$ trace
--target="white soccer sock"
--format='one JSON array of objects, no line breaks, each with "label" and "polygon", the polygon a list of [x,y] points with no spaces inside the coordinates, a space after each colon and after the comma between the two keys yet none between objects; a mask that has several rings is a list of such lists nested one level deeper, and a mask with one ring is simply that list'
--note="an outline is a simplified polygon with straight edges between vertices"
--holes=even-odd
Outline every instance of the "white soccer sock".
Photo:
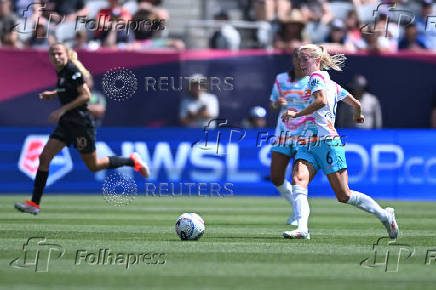
[{"label": "white soccer sock", "polygon": [[308,192],[305,188],[298,185],[294,185],[292,186],[293,190],[293,197],[295,206],[294,207],[295,216],[298,222],[298,229],[299,231],[308,232],[308,220],[310,213],[310,209],[307,197]]},{"label": "white soccer sock", "polygon": [[380,221],[386,221],[387,219],[386,211],[382,208],[381,208],[379,204],[369,196],[357,191],[351,191],[351,195],[347,203],[352,205],[369,213],[371,213],[375,214]]},{"label": "white soccer sock", "polygon": [[277,189],[287,201],[291,203],[292,207],[293,205],[292,192],[292,187],[288,181],[285,181],[282,185],[278,186],[276,186]]},{"label": "white soccer sock", "polygon": [[295,208],[295,201],[293,195],[293,189],[291,184],[287,181],[286,180],[286,184],[287,188],[290,193],[291,204],[293,209],[293,219],[297,220],[296,219]]}]

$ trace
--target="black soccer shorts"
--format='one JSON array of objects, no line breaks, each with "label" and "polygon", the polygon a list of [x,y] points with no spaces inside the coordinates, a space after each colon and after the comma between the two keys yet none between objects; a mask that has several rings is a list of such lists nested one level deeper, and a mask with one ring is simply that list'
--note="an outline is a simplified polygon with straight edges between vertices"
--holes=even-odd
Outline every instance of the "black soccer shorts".
[{"label": "black soccer shorts", "polygon": [[95,128],[91,120],[80,120],[80,122],[68,121],[61,119],[54,131],[50,136],[50,138],[57,139],[65,143],[69,147],[72,143],[76,149],[82,154],[91,153],[95,151],[95,141],[96,133]]}]

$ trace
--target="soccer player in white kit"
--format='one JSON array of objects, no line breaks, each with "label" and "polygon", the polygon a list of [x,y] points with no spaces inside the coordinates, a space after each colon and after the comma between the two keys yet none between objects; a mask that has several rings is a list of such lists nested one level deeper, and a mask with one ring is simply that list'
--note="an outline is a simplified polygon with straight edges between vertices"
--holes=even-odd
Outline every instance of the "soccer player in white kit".
[{"label": "soccer player in white kit", "polygon": [[[311,104],[301,111],[289,110],[282,114],[283,121],[304,116],[312,116],[316,126],[315,130],[307,131],[305,135],[315,143],[309,146],[299,146],[294,160],[304,160],[311,163],[316,168],[321,168],[326,175],[338,201],[343,203],[347,203],[375,215],[385,227],[391,239],[397,239],[399,229],[393,208],[382,209],[379,204],[370,197],[360,192],[349,189],[348,182],[347,167],[344,148],[334,126],[337,102],[341,99],[340,89],[337,84],[330,80],[329,74],[325,71],[331,68],[339,71],[345,60],[345,56],[341,55],[330,56],[324,47],[310,44],[299,48],[298,55],[301,68],[306,74],[310,75],[309,86],[312,95]],[[294,210],[304,217],[299,222],[299,229],[292,231],[285,231],[282,235],[286,238],[295,238],[310,239],[307,224],[309,213],[304,209],[309,206],[302,203]],[[354,118],[356,122],[364,122],[364,117],[361,112],[361,104],[348,93],[344,98],[345,102],[354,107]],[[302,189],[307,197],[307,186]]]}]

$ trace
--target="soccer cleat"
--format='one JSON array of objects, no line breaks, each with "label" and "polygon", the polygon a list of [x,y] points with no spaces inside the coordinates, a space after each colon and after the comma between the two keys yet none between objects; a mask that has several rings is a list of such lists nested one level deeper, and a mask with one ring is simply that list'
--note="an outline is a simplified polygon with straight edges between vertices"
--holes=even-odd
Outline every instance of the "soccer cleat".
[{"label": "soccer cleat", "polygon": [[385,210],[387,214],[387,220],[383,222],[387,230],[388,234],[391,239],[395,239],[398,237],[399,229],[397,222],[396,222],[394,210],[393,208],[386,208]]},{"label": "soccer cleat", "polygon": [[299,231],[298,228],[297,230],[289,231],[287,231],[283,232],[283,237],[289,239],[310,239],[310,233],[308,232]]},{"label": "soccer cleat", "polygon": [[288,219],[286,223],[287,225],[298,226],[298,222],[294,215],[294,213],[291,213],[291,215]]},{"label": "soccer cleat", "polygon": [[15,203],[15,208],[20,211],[26,213],[30,213],[35,215],[39,213],[40,211],[39,205],[31,201],[27,200],[26,199],[25,203]]},{"label": "soccer cleat", "polygon": [[149,175],[149,169],[147,165],[141,158],[138,153],[134,152],[128,157],[134,161],[134,170],[141,173],[146,179]]}]

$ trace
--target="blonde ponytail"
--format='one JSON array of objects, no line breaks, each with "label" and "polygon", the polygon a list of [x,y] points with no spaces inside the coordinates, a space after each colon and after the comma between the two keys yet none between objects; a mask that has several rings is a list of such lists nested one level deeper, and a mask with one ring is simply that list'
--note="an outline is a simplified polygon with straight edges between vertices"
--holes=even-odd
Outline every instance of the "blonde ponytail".
[{"label": "blonde ponytail", "polygon": [[65,46],[66,51],[67,55],[69,61],[76,66],[78,70],[82,73],[84,79],[85,79],[89,78],[90,74],[90,73],[85,67],[78,59],[77,54],[77,52],[70,48]]},{"label": "blonde ponytail", "polygon": [[336,71],[342,71],[342,67],[344,66],[346,58],[344,54],[340,54],[330,55],[323,45],[319,46],[321,49],[322,54],[321,55],[321,61],[320,66],[321,70],[329,70],[330,68]]},{"label": "blonde ponytail", "polygon": [[310,50],[311,51],[310,55],[314,58],[320,59],[320,69],[323,70],[327,70],[332,69],[337,71],[341,71],[343,66],[344,66],[346,58],[344,54],[340,54],[330,55],[325,47],[321,45],[320,46],[312,44],[307,44],[309,45],[304,45],[299,48],[299,52],[304,49]]}]

